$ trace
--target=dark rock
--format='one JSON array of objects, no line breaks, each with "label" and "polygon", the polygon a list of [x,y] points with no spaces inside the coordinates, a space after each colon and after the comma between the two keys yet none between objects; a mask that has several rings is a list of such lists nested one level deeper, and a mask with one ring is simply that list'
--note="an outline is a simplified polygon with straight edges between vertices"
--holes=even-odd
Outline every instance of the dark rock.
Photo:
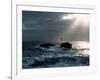
[{"label": "dark rock", "polygon": [[64,42],[66,43],[61,43],[60,47],[67,48],[72,48],[72,44],[68,42]]},{"label": "dark rock", "polygon": [[52,46],[55,46],[55,44],[51,43],[47,43],[45,44],[41,44],[40,47],[48,48]]}]

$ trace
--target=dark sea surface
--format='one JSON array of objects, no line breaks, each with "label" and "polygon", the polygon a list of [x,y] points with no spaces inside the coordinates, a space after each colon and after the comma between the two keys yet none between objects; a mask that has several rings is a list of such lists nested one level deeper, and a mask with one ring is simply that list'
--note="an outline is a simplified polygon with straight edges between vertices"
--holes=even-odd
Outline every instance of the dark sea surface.
[{"label": "dark sea surface", "polygon": [[89,66],[89,42],[78,41],[74,41],[70,42],[73,46],[74,47],[70,49],[66,49],[58,46],[60,46],[60,43],[52,43],[56,45],[48,48],[45,48],[41,47],[38,45],[45,43],[43,42],[39,42],[27,41],[23,41],[22,59],[22,68],[25,69],[40,68],[44,68],[59,67],[68,67],[83,66]]}]

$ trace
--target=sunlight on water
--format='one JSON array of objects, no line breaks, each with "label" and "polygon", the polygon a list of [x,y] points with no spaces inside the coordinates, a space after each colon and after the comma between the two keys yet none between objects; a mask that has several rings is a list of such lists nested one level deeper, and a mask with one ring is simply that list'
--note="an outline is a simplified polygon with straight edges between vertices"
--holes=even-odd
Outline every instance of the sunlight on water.
[{"label": "sunlight on water", "polygon": [[73,44],[73,48],[82,49],[89,49],[89,42],[85,41],[73,41],[72,44]]},{"label": "sunlight on water", "polygon": [[77,48],[78,50],[79,55],[80,53],[83,54],[89,54],[89,42],[85,41],[74,41],[70,43],[74,44],[73,45],[73,48]]}]

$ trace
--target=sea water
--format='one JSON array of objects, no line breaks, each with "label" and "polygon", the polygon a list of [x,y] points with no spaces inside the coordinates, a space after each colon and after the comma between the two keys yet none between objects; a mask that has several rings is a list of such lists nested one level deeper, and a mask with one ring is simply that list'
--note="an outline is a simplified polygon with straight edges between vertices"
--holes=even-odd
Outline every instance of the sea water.
[{"label": "sea water", "polygon": [[56,45],[52,47],[46,48],[39,47],[39,43],[40,45],[39,41],[38,43],[34,42],[36,43],[32,42],[28,42],[25,46],[25,42],[24,44],[23,48],[24,46],[24,48],[22,52],[22,68],[24,69],[39,68],[44,68],[59,67],[69,67],[84,66],[89,66],[89,42],[83,41],[70,41],[71,45],[72,43],[72,48],[70,49],[66,49],[59,47],[61,43],[53,43],[56,44]]}]

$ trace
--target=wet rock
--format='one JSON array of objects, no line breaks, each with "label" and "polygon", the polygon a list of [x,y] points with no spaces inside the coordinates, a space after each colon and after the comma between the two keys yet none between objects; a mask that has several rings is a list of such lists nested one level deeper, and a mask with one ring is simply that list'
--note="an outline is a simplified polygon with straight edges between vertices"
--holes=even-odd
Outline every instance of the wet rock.
[{"label": "wet rock", "polygon": [[55,44],[51,43],[47,43],[45,44],[41,44],[40,47],[47,48],[52,47],[50,46],[55,46]]},{"label": "wet rock", "polygon": [[72,48],[72,44],[68,42],[63,42],[65,43],[61,43],[60,47],[67,48]]}]

